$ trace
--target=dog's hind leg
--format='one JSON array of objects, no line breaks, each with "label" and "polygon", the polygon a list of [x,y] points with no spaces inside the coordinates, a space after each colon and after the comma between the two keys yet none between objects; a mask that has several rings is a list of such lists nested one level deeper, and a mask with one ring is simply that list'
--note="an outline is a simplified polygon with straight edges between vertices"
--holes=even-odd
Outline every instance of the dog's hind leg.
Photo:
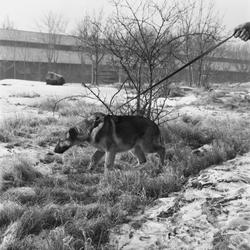
[{"label": "dog's hind leg", "polygon": [[92,157],[91,158],[90,165],[89,163],[88,170],[90,170],[99,163],[101,159],[104,155],[105,153],[104,151],[96,150]]},{"label": "dog's hind leg", "polygon": [[164,165],[165,155],[166,155],[165,151],[165,147],[164,147],[160,145],[155,145],[154,148],[155,148],[155,152],[157,152],[157,154],[158,154],[160,158],[160,162],[162,166]]},{"label": "dog's hind leg", "polygon": [[135,156],[136,156],[138,160],[138,164],[136,165],[142,164],[146,162],[146,157],[144,153],[139,145],[136,145],[134,148],[133,152]]},{"label": "dog's hind leg", "polygon": [[157,141],[159,140],[154,141],[152,138],[150,142],[148,138],[143,141],[141,146],[143,151],[146,153],[157,153],[159,155],[160,159],[160,165],[162,166],[164,164],[165,156],[165,147],[161,145],[161,143]]}]

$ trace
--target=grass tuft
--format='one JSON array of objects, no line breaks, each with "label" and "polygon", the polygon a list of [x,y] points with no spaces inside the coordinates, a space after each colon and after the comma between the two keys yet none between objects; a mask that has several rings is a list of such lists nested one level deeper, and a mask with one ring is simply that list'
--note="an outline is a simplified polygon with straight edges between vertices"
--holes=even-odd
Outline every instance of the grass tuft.
[{"label": "grass tuft", "polygon": [[56,119],[53,117],[48,117],[44,118],[38,117],[26,116],[16,115],[18,116],[8,118],[0,123],[0,141],[3,142],[10,142],[16,140],[16,137],[32,138],[31,137],[32,134],[38,133],[39,127],[41,126],[45,126],[56,123]]},{"label": "grass tuft", "polygon": [[39,94],[35,92],[19,92],[21,93],[16,93],[12,95],[8,96],[10,97],[21,98],[35,98],[40,97],[40,94]]},{"label": "grass tuft", "polygon": [[32,104],[33,109],[34,108],[39,108],[37,109],[41,112],[46,111],[52,112],[56,112],[60,115],[64,117],[78,116],[83,117],[92,112],[103,111],[105,111],[102,107],[90,104],[84,101],[84,97],[83,99],[69,99],[58,102],[59,100],[60,99],[54,97],[50,97],[42,100],[36,103]]},{"label": "grass tuft", "polygon": [[7,226],[12,222],[15,221],[20,218],[25,210],[26,209],[17,203],[12,201],[2,201],[0,205],[0,227]]},{"label": "grass tuft", "polygon": [[42,176],[42,174],[33,168],[33,162],[28,159],[21,157],[13,157],[12,159],[4,160],[1,162],[0,175],[0,190],[5,190],[9,188],[10,187],[19,187],[24,186],[29,183],[33,183],[36,179]]}]

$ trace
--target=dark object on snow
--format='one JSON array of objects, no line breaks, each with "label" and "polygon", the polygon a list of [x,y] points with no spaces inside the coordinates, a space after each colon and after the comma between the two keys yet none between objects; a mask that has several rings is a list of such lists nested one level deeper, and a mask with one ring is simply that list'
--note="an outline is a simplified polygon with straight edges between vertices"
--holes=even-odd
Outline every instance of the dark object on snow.
[{"label": "dark object on snow", "polygon": [[59,74],[52,72],[48,72],[45,79],[47,84],[52,85],[63,85],[65,82],[65,80],[63,76]]}]

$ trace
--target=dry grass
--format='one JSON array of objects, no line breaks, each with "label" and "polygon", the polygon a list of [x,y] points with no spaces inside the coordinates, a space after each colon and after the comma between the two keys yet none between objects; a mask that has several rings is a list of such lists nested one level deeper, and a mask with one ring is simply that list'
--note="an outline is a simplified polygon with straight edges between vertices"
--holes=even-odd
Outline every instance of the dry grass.
[{"label": "dry grass", "polygon": [[1,202],[0,207],[0,224],[2,227],[8,225],[12,222],[15,221],[20,218],[25,210],[25,208],[19,204],[15,202],[7,200],[8,201],[5,201]]},{"label": "dry grass", "polygon": [[37,93],[35,92],[19,92],[17,93],[16,93],[12,95],[8,96],[10,97],[21,98],[36,98],[41,96]]},{"label": "dry grass", "polygon": [[[177,123],[171,124],[168,127],[168,132],[165,131],[166,139],[171,141],[175,145],[173,155],[172,166],[176,166],[186,176],[198,173],[200,170],[205,168],[214,164],[218,164],[222,162],[233,158],[237,155],[242,155],[250,150],[250,135],[249,122],[244,120],[236,119],[223,119],[217,120],[211,119],[207,119],[203,122],[195,123],[195,125],[181,121]],[[197,156],[196,154],[192,154],[193,150],[200,147],[205,144],[211,145],[211,149],[203,155]]]},{"label": "dry grass", "polygon": [[36,178],[41,177],[41,175],[38,171],[33,168],[33,163],[29,160],[27,158],[23,158],[23,157],[18,156],[16,157],[8,158],[4,160],[1,161],[0,176],[0,190],[4,190],[11,186],[12,187],[18,187],[23,186],[27,183],[34,182]]},{"label": "dry grass", "polygon": [[32,116],[28,116],[16,115],[16,116],[8,118],[0,123],[0,141],[3,142],[10,142],[16,140],[18,139],[16,138],[31,138],[32,133],[33,134],[37,134],[39,132],[39,128],[42,126],[46,126],[52,124],[56,122],[56,119],[53,117],[46,117]]},{"label": "dry grass", "polygon": [[[63,163],[52,160],[50,164],[41,163],[41,158],[36,168],[35,162],[24,157],[7,158],[1,163],[0,182],[1,188],[0,199],[2,203],[0,207],[0,234],[5,236],[0,243],[0,250],[4,246],[8,249],[24,250],[28,249],[51,250],[68,249],[112,249],[108,244],[109,230],[116,225],[127,221],[129,216],[133,215],[159,197],[168,196],[171,192],[178,191],[186,181],[188,176],[197,173],[202,169],[234,157],[239,154],[249,151],[249,140],[250,136],[249,125],[246,121],[239,120],[209,121],[203,122],[202,118],[196,119],[185,118],[173,121],[162,129],[168,153],[168,157],[162,170],[157,168],[159,160],[156,156],[148,156],[148,162],[139,168],[134,168],[136,162],[134,157],[128,153],[121,154],[117,159],[115,169],[109,172],[106,178],[103,177],[103,162],[91,172],[86,171],[90,157],[94,150],[90,147],[84,148],[73,147],[63,155]],[[42,151],[54,147],[57,139],[67,130],[68,126],[79,119],[78,115],[62,104],[56,112],[65,112],[59,120],[48,118],[27,118],[8,120],[3,122],[0,127],[0,135],[1,141],[10,141],[14,142],[23,138]],[[205,144],[211,145],[211,150],[202,155],[193,154],[193,150]],[[42,175],[35,169],[50,165],[56,175]],[[36,107],[45,110],[52,107],[51,102]],[[28,196],[23,193],[18,193],[19,188],[27,191],[29,187],[32,195]],[[92,108],[87,106],[84,112],[88,112]],[[12,236],[6,239],[7,235]]]},{"label": "dry grass", "polygon": [[85,102],[83,98],[77,99],[75,98],[59,101],[60,99],[54,97],[50,97],[42,100],[32,105],[33,108],[37,108],[40,112],[47,111],[52,112],[56,112],[61,116],[69,117],[72,116],[77,116],[84,117],[91,112],[93,112],[103,110],[103,108],[95,105],[90,104]]},{"label": "dry grass", "polygon": [[216,88],[212,91],[208,93],[201,93],[202,98],[198,98],[200,99],[195,103],[198,105],[208,105],[217,107],[219,106],[225,110],[231,110],[244,111],[248,109],[250,104],[250,98],[248,92],[248,90],[240,87],[234,88],[227,86],[223,89],[222,90],[220,85],[219,87],[214,87]]}]

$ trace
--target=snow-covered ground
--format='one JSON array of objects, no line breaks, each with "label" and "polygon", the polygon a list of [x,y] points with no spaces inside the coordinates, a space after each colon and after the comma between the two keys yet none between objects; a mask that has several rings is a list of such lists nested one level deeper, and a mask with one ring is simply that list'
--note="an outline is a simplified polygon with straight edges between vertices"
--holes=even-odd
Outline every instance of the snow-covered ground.
[{"label": "snow-covered ground", "polygon": [[[21,80],[11,79],[5,79],[0,81],[0,97],[6,97],[18,95],[22,94],[38,94],[42,97],[55,96],[60,98],[72,95],[86,95],[86,101],[91,101],[91,99],[88,100],[87,96],[91,93],[79,83],[72,83],[59,86],[48,85],[44,82],[34,81]],[[109,100],[111,96],[115,94],[117,90],[110,86],[100,86],[100,94],[102,98]],[[126,94],[122,91],[117,95],[121,98]],[[93,89],[97,94],[97,90]]]},{"label": "snow-covered ground", "polygon": [[[146,210],[143,215],[135,218],[129,223],[117,227],[111,235],[111,243],[118,249],[129,250],[164,249],[175,250],[179,249],[188,250],[229,249],[235,250],[244,249],[250,249],[250,153],[242,156],[218,166],[214,166],[202,171],[198,176],[191,178],[185,187],[180,192],[172,194],[170,197],[160,199],[157,205]],[[142,225],[136,228],[132,225]]]},{"label": "snow-covered ground", "polygon": [[[5,79],[0,81],[0,119],[10,115],[16,114],[22,112],[27,112],[27,105],[38,102],[42,100],[47,98],[52,97],[58,100],[65,97],[79,95],[83,96],[84,101],[95,104],[101,104],[88,89],[84,87],[79,83],[66,84],[62,86],[56,86],[48,85],[44,82],[10,79]],[[100,96],[105,102],[109,102],[114,94],[118,91],[113,86],[100,86],[99,89],[93,88],[92,89],[95,93],[100,95]],[[118,95],[114,99],[115,102],[122,102],[125,100],[126,96],[124,91],[120,91]],[[28,95],[31,98],[27,98]]]},{"label": "snow-covered ground", "polygon": [[183,97],[179,97],[167,98],[158,98],[157,100],[157,104],[160,105],[164,104],[166,106],[172,107],[176,106],[189,105],[196,101],[197,99],[197,98],[194,94],[190,94],[188,95]]},{"label": "snow-covered ground", "polygon": [[[100,102],[88,89],[84,87],[79,83],[71,83],[60,86],[56,86],[48,85],[44,82],[12,79],[5,79],[0,81],[0,116],[2,119],[8,115],[14,114],[28,111],[26,106],[31,104],[36,103],[40,100],[52,97],[59,100],[59,99],[70,96],[81,95],[83,96],[83,100],[88,103],[100,104]],[[182,105],[188,105],[195,101],[197,98],[195,95],[191,94],[185,97],[167,98],[169,99],[161,98],[157,99],[157,105],[162,105],[163,103],[167,107],[172,107]],[[117,89],[110,85],[105,85],[98,88],[91,88],[97,94],[108,104],[115,93],[116,95]],[[114,103],[121,103],[125,102],[126,98],[126,91],[120,91],[114,98]]]},{"label": "snow-covered ground", "polygon": [[[112,233],[111,242],[119,249],[196,249],[236,249],[250,249],[250,169],[250,153],[239,157],[220,166],[215,166],[203,171],[197,176],[191,179],[181,191],[159,201],[158,205],[148,209],[139,218],[135,218],[128,224],[121,225],[118,232]],[[33,111],[28,104],[50,97],[62,98],[74,95],[85,95],[85,102],[99,103],[88,90],[80,84],[75,83],[56,86],[47,85],[43,82],[29,81],[8,79],[0,81],[0,121],[9,115],[28,114]],[[232,120],[242,119],[249,120],[249,112],[234,111],[229,109],[221,110],[213,106],[202,106],[192,105],[200,96],[191,93],[186,96],[166,99],[158,98],[158,105],[163,103],[168,107],[180,106],[177,113],[183,115],[203,117],[202,121],[207,123],[210,117]],[[100,86],[100,96],[108,102],[117,90],[111,86]],[[250,94],[250,83],[235,87],[236,89],[243,88],[243,100]],[[0,145],[0,158],[11,153],[4,145]],[[117,101],[122,103],[126,98],[126,93],[120,92],[117,96]],[[231,97],[223,94],[220,99],[223,103],[227,97],[230,104]],[[37,153],[35,149],[27,148],[30,154]],[[132,224],[141,224],[140,228],[134,228]],[[40,155],[46,153],[39,150]],[[30,98],[22,96],[30,96]]]}]

